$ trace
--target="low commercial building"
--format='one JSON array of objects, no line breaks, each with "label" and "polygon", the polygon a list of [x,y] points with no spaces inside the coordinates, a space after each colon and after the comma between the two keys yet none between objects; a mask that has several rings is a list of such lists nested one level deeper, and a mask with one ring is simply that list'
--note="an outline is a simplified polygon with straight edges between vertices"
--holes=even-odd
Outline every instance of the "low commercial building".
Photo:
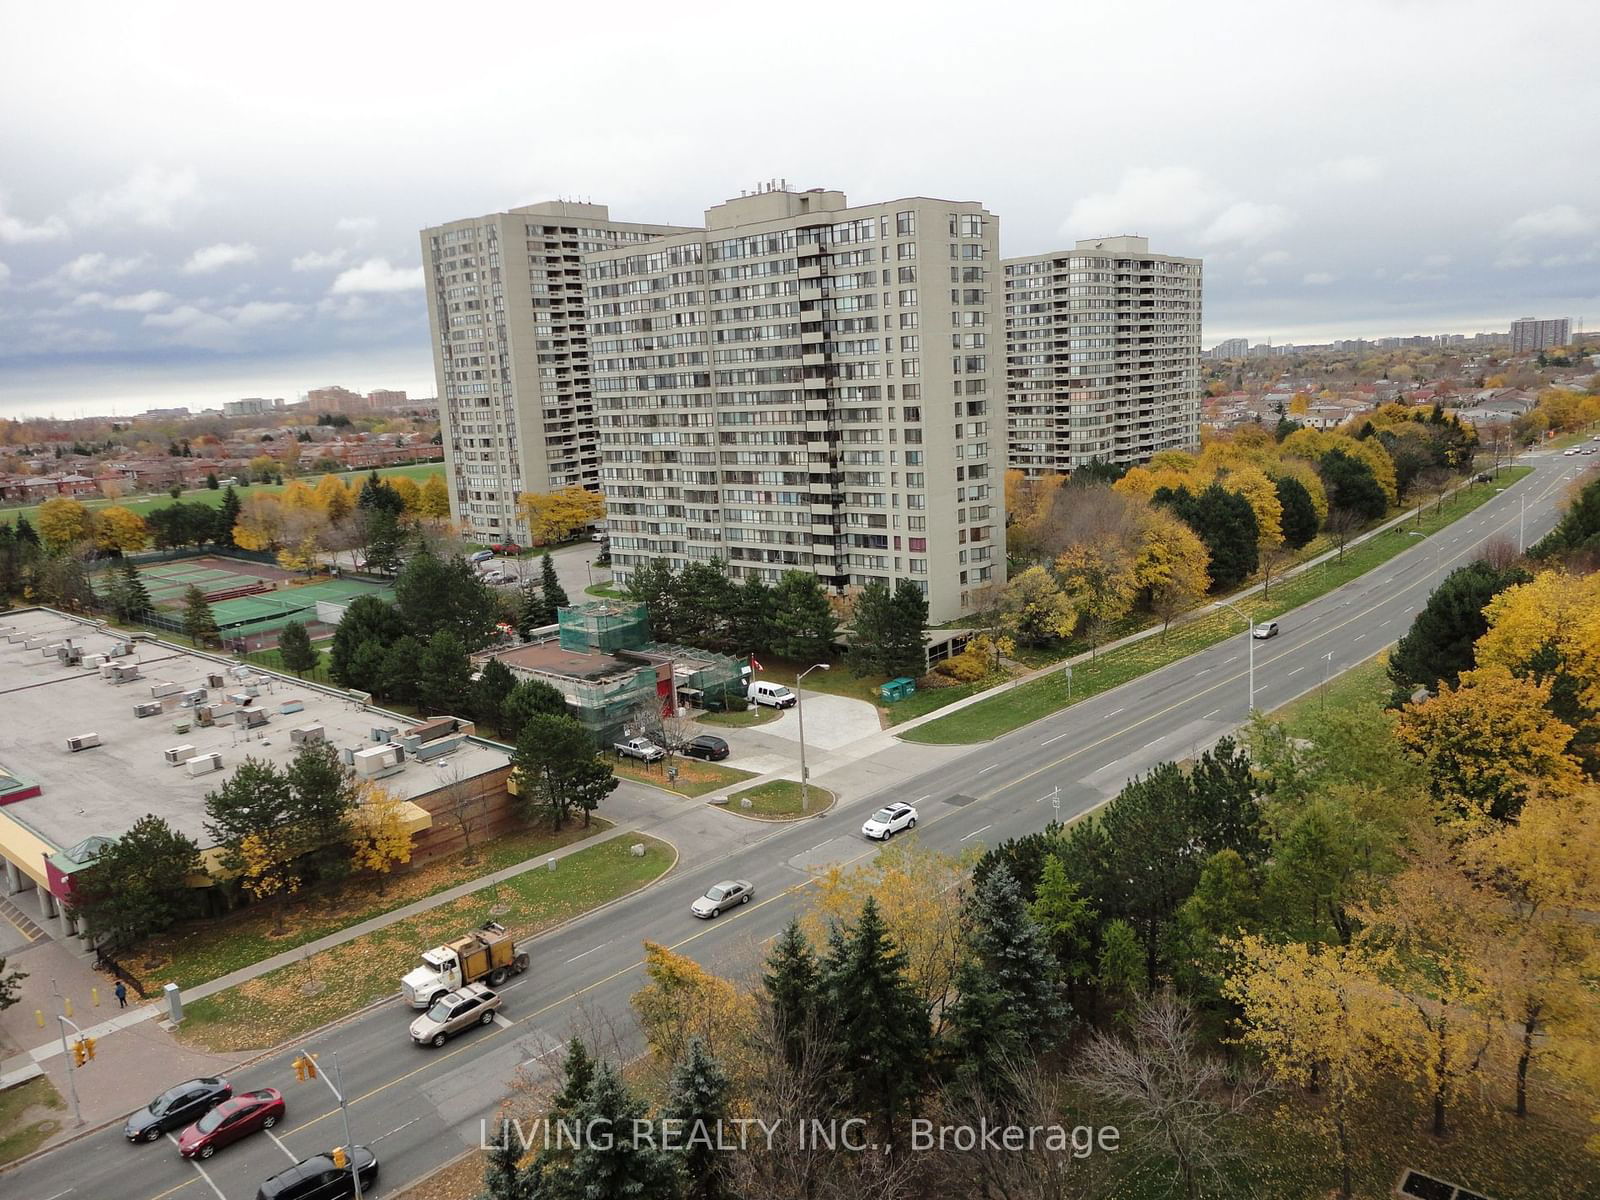
[{"label": "low commercial building", "polygon": [[73,875],[144,814],[154,814],[199,843],[207,873],[196,885],[208,885],[218,871],[219,852],[206,832],[205,799],[248,757],[286,767],[306,743],[331,742],[359,778],[374,780],[405,802],[414,864],[454,849],[468,833],[478,842],[510,821],[505,783],[511,766],[504,748],[477,737],[471,723],[449,716],[421,722],[370,706],[365,694],[340,691],[160,641],[149,634],[129,635],[52,609],[0,611],[0,853],[4,892],[24,907],[37,905],[41,926],[54,925],[63,936],[77,931],[68,911]]}]

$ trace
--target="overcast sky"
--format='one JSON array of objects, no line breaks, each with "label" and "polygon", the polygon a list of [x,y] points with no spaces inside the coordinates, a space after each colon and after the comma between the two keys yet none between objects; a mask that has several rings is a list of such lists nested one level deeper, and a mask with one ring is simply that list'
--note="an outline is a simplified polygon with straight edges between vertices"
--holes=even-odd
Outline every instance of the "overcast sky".
[{"label": "overcast sky", "polygon": [[0,50],[0,415],[47,411],[68,415],[301,393],[322,383],[434,393],[417,232],[423,226],[554,197],[590,198],[623,219],[697,224],[703,209],[771,177],[841,189],[862,203],[913,194],[980,200],[1000,216],[1004,254],[1036,254],[1092,235],[1147,233],[1157,250],[1206,258],[1206,345],[1232,335],[1283,340],[1500,328],[1524,313],[1600,323],[1600,98],[1589,0],[1415,0],[964,3],[508,5],[96,3],[5,4]]}]

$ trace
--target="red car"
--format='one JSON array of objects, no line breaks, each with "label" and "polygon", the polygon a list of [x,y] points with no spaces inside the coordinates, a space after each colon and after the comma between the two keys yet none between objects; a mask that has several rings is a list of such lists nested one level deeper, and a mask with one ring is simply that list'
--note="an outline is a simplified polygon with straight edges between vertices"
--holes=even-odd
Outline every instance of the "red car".
[{"label": "red car", "polygon": [[286,1106],[281,1093],[272,1087],[240,1094],[214,1108],[198,1121],[183,1130],[178,1138],[180,1154],[185,1158],[209,1158],[219,1149],[251,1133],[274,1126],[284,1115]]},{"label": "red car", "polygon": [[492,544],[490,548],[495,554],[513,556],[520,554],[522,548],[512,541],[507,543],[502,543]]}]

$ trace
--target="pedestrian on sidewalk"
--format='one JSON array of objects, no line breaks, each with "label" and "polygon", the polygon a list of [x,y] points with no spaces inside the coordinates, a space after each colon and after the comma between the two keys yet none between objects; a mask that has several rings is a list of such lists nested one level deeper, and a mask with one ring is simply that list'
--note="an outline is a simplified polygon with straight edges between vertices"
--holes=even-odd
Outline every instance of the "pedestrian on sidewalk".
[{"label": "pedestrian on sidewalk", "polygon": [[119,1003],[119,1007],[124,1009],[127,1008],[127,989],[123,981],[119,979],[116,983],[114,989],[114,994]]}]

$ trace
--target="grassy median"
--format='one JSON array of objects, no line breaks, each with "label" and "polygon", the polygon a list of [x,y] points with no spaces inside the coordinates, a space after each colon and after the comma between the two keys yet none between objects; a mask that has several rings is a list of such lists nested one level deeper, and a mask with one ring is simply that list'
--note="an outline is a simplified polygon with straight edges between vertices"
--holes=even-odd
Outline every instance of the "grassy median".
[{"label": "grassy median", "polygon": [[[1060,669],[899,735],[907,741],[936,744],[963,744],[989,740],[1226,640],[1245,636],[1240,618],[1229,611],[1209,613],[1072,666],[1070,701],[1066,673]],[[1420,541],[1414,533],[1433,534],[1470,513],[1500,493],[1497,487],[1469,487],[1455,494],[1440,507],[1350,548],[1343,554],[1272,586],[1265,599],[1256,591],[1236,602],[1257,621],[1275,617],[1320,597],[1378,567]],[[1524,467],[1504,471],[1505,486],[1519,479],[1531,469]]]},{"label": "grassy median", "polygon": [[[239,1051],[273,1047],[398,991],[400,978],[417,963],[420,952],[491,920],[498,920],[522,941],[653,882],[671,867],[677,855],[670,845],[646,836],[629,833],[558,859],[554,872],[535,867],[511,879],[335,947],[241,985],[187,1004],[179,1038],[188,1044],[211,1051]],[[546,969],[534,947],[533,970]],[[635,857],[630,847],[643,843],[645,854]]]},{"label": "grassy median", "polygon": [[[819,814],[832,807],[836,799],[832,792],[816,785],[809,785],[809,804],[803,808],[801,787],[798,782],[789,780],[774,780],[730,795],[726,804],[728,811],[749,817],[768,820],[794,820]],[[747,799],[752,803],[746,809],[742,802]]]}]

